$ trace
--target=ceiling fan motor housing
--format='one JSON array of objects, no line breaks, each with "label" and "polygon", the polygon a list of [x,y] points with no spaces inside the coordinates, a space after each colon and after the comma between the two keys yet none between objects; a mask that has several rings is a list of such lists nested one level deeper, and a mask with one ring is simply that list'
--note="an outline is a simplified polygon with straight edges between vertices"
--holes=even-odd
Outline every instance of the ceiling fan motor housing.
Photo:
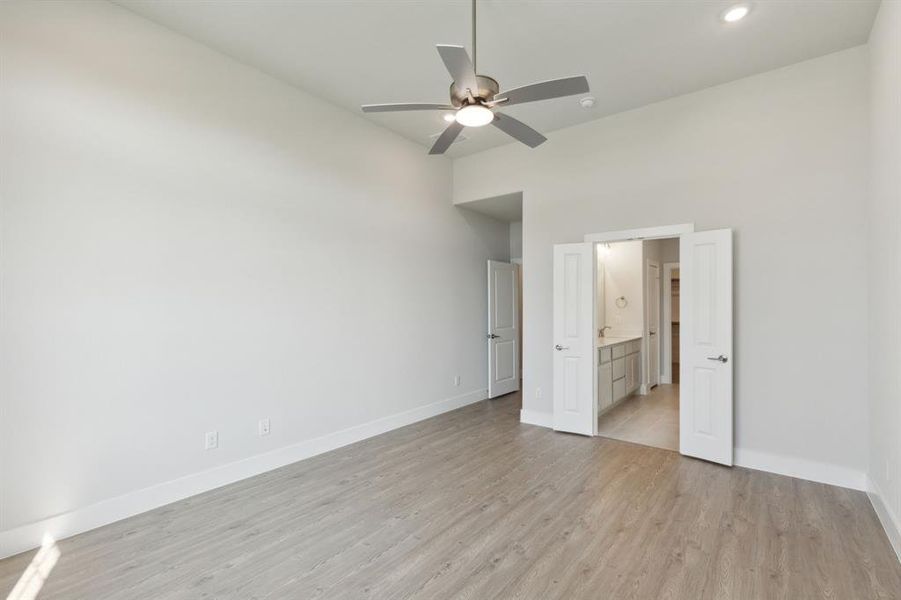
[{"label": "ceiling fan motor housing", "polygon": [[450,87],[450,95],[452,106],[459,108],[468,104],[472,104],[474,99],[478,103],[488,102],[494,99],[499,91],[499,85],[496,80],[488,76],[476,75],[475,77],[478,90],[472,90],[473,99],[471,100],[467,89],[458,87],[456,82],[452,83]]}]

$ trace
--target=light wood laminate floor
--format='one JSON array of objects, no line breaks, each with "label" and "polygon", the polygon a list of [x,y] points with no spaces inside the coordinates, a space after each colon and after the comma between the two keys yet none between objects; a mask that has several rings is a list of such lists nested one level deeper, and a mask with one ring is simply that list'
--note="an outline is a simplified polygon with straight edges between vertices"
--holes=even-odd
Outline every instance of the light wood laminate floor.
[{"label": "light wood laminate floor", "polygon": [[[676,453],[608,439],[569,435],[518,423],[518,396],[483,402],[60,542],[61,556],[39,599],[312,599],[316,598],[443,599],[712,599],[773,600],[901,598],[901,569],[864,493],[738,468],[731,469],[682,457]],[[32,552],[0,562],[0,597],[4,597],[33,556]]]},{"label": "light wood laminate floor", "polygon": [[679,385],[661,384],[653,388],[649,394],[642,396],[637,394],[625,399],[601,415],[598,420],[598,435],[611,438],[675,451],[679,449]]}]

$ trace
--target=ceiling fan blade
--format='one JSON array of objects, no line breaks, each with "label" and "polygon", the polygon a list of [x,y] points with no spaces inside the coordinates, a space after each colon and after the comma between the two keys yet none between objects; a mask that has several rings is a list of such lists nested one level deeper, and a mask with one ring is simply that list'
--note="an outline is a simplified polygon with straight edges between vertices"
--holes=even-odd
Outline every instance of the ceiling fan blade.
[{"label": "ceiling fan blade", "polygon": [[499,129],[521,142],[532,148],[537,147],[548,139],[537,131],[520,121],[503,113],[495,112],[495,120],[491,123]]},{"label": "ceiling fan blade", "polygon": [[562,97],[589,92],[589,87],[587,78],[583,75],[540,82],[497,93],[496,98],[507,98],[501,105],[506,106]]},{"label": "ceiling fan blade", "polygon": [[449,45],[437,45],[437,49],[439,54],[454,82],[459,88],[472,90],[475,93],[478,89],[475,74],[475,70],[468,54],[463,46]]},{"label": "ceiling fan blade", "polygon": [[387,112],[406,111],[429,110],[456,110],[455,106],[429,103],[390,103],[386,104],[369,104],[361,106],[363,112]]},{"label": "ceiling fan blade", "polygon": [[454,141],[463,129],[465,127],[457,122],[452,122],[437,139],[428,154],[432,155],[443,154]]}]

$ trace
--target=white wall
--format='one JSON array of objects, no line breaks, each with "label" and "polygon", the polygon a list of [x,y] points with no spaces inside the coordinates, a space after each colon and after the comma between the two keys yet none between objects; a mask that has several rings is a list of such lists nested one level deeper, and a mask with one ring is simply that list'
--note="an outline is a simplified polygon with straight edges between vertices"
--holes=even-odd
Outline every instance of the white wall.
[{"label": "white wall", "polygon": [[679,262],[679,242],[678,238],[667,238],[669,239],[655,240],[654,242],[659,245],[660,251],[660,259],[662,263],[669,262]]},{"label": "white wall", "polygon": [[509,251],[511,259],[522,259],[522,221],[509,222],[509,237],[510,249]]},{"label": "white wall", "polygon": [[[456,202],[523,190],[524,260],[530,271],[524,283],[525,329],[524,360],[529,366],[524,383],[524,408],[532,412],[552,412],[552,244],[582,240],[584,233],[692,222],[700,229],[731,227],[735,232],[735,425],[738,462],[808,477],[862,487],[866,460],[866,290],[865,213],[868,143],[867,48],[860,47],[551,133],[548,142],[534,150],[513,144],[454,161],[454,193]],[[835,285],[838,272],[844,285]]]},{"label": "white wall", "polygon": [[[630,241],[609,244],[609,252],[603,245],[598,249],[599,259],[604,263],[605,281],[605,324],[612,328],[605,334],[612,337],[643,335],[643,318],[642,257],[642,241]],[[620,296],[626,298],[626,306],[622,309],[615,303]]]},{"label": "white wall", "polygon": [[871,196],[868,208],[869,221],[868,244],[870,273],[869,282],[870,380],[869,475],[874,502],[901,558],[901,370],[901,316],[901,191],[901,2],[885,1],[881,7],[870,38],[871,145],[870,152],[872,165]]},{"label": "white wall", "polygon": [[[482,397],[487,376],[484,338],[486,259],[509,259],[507,225],[451,206],[451,161],[427,155],[427,150],[115,6],[104,3],[2,3],[2,68],[0,125],[2,178],[0,381],[2,395],[0,551],[7,552],[38,542],[47,517],[65,534],[254,471]],[[203,451],[204,431],[219,431],[220,449]],[[271,436],[256,436],[257,420],[271,418]],[[423,350],[423,330],[443,342]]]}]

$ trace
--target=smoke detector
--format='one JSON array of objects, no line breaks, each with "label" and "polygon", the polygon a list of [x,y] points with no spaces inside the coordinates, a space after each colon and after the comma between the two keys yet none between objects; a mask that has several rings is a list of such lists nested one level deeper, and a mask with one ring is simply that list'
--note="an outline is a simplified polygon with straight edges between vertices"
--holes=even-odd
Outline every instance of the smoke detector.
[{"label": "smoke detector", "polygon": [[586,109],[589,109],[593,107],[595,103],[595,98],[591,96],[588,96],[583,98],[579,101],[581,106]]}]

